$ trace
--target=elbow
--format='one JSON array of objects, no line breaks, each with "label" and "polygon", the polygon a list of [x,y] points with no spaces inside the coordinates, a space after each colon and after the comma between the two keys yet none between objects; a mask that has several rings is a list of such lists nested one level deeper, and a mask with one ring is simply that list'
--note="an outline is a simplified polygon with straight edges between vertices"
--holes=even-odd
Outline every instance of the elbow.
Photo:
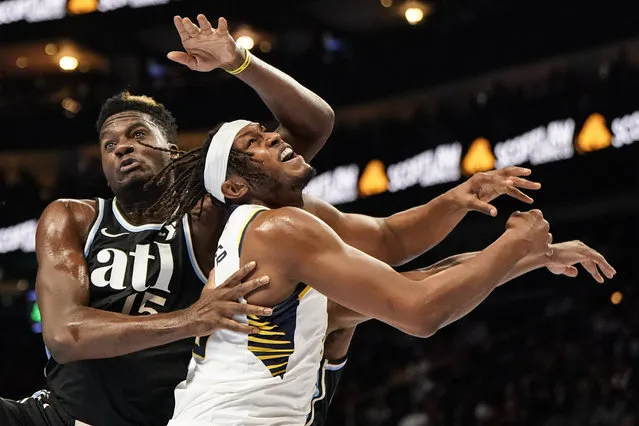
[{"label": "elbow", "polygon": [[61,327],[61,330],[43,331],[43,339],[47,350],[55,361],[59,364],[65,364],[80,360],[77,342],[72,338],[70,331],[67,327]]},{"label": "elbow", "polygon": [[409,314],[410,321],[408,329],[404,331],[418,338],[428,338],[432,336],[441,328],[446,324],[445,317],[442,313],[431,310],[429,313],[428,309],[424,309],[430,305],[423,303],[415,303],[418,301],[412,301],[410,306],[406,310]]}]

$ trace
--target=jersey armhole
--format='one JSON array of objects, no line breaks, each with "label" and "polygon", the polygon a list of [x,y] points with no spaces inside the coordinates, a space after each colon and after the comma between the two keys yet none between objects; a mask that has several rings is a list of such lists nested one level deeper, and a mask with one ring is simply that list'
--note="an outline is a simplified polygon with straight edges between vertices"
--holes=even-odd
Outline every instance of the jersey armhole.
[{"label": "jersey armhole", "polygon": [[96,234],[104,216],[104,200],[101,198],[95,198],[97,212],[90,228],[84,248],[84,256],[87,257],[92,244]]}]

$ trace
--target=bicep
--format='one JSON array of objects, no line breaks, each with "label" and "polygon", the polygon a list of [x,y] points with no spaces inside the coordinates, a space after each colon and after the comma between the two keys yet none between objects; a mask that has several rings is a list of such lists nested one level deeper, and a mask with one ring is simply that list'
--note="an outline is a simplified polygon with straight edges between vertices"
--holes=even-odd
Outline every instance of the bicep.
[{"label": "bicep", "polygon": [[317,217],[327,224],[331,229],[335,231],[344,242],[382,261],[389,263],[389,252],[392,247],[392,243],[389,239],[384,219],[358,214],[343,213],[328,203],[310,196],[305,196],[304,201],[304,209]]},{"label": "bicep", "polygon": [[[416,283],[405,278],[384,263],[346,244],[326,225],[318,223],[311,232],[297,232],[298,248],[289,252],[289,256],[297,256],[297,261],[289,263],[291,278],[306,283],[321,292],[335,302],[368,318],[374,317],[410,333],[419,334],[419,330],[413,329],[412,313],[414,305],[419,304],[415,293]],[[289,243],[291,250],[297,244]]]},{"label": "bicep", "polygon": [[36,234],[36,252],[38,263],[38,270],[36,280],[36,288],[38,304],[42,314],[44,331],[45,335],[53,332],[58,325],[63,323],[68,316],[70,310],[74,307],[88,304],[89,295],[88,278],[88,272],[83,252],[82,239],[78,232],[77,225],[71,214],[66,209],[62,203],[54,204],[47,207],[39,222]]}]

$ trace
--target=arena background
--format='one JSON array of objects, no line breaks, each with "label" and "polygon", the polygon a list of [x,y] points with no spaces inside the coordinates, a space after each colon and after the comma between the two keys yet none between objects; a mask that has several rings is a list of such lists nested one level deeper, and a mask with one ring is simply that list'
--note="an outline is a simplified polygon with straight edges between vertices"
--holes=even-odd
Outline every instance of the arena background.
[{"label": "arena background", "polygon": [[[341,386],[332,407],[330,425],[461,425],[628,426],[639,425],[636,362],[639,352],[636,257],[638,198],[639,122],[639,32],[636,21],[639,3],[613,0],[601,4],[564,1],[442,0],[423,2],[396,0],[199,1],[143,0],[3,0],[0,7],[0,396],[14,398],[26,397],[43,385],[44,352],[33,290],[36,269],[33,234],[41,210],[54,198],[108,196],[99,162],[94,125],[101,101],[123,88],[156,97],[177,115],[183,147],[195,146],[213,124],[239,115],[261,121],[269,115],[253,92],[224,72],[196,73],[167,61],[164,54],[180,46],[171,21],[172,15],[227,17],[235,35],[253,46],[252,51],[316,91],[334,107],[338,121],[333,135],[314,163],[320,173],[307,190],[350,212],[384,215],[428,201],[477,171],[513,164],[530,166],[543,187],[534,198],[549,220],[555,240],[580,239],[601,251],[619,271],[616,279],[599,286],[583,270],[577,279],[558,278],[545,271],[537,271],[495,291],[477,311],[427,340],[412,339],[376,322],[359,327]],[[455,253],[480,249],[500,234],[510,211],[521,208],[517,203],[499,199],[497,219],[471,214],[442,244],[406,267],[424,266]]]}]

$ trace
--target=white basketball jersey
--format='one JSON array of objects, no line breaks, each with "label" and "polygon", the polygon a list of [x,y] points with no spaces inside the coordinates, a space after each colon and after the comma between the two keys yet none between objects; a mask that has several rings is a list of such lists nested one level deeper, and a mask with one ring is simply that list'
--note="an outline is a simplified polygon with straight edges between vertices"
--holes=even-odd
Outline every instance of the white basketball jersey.
[{"label": "white basketball jersey", "polygon": [[[301,282],[291,296],[275,307],[270,317],[236,315],[234,320],[260,327],[260,333],[248,335],[226,330],[217,331],[210,336],[196,339],[187,377],[175,390],[175,412],[169,426],[187,425],[246,426],[289,426],[304,425],[310,409],[322,355],[327,323],[327,298]],[[242,205],[233,211],[220,238],[215,261],[215,281],[218,285],[240,268],[240,253],[246,229],[255,216],[267,208],[254,205]]]}]

